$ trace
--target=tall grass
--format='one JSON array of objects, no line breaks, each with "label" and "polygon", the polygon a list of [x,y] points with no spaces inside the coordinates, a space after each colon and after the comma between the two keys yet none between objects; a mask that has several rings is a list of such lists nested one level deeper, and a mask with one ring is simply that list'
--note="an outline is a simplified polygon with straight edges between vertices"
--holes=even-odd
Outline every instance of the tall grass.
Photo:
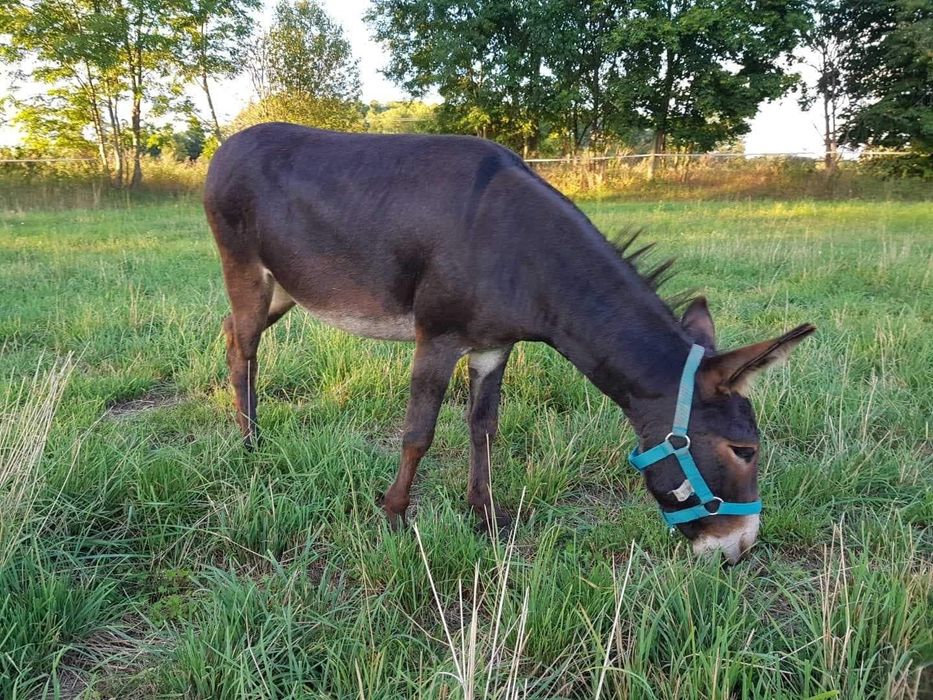
[{"label": "tall grass", "polygon": [[25,530],[33,524],[35,502],[42,488],[42,477],[39,467],[54,416],[69,378],[74,368],[74,361],[69,355],[44,372],[37,370],[31,379],[22,381],[18,387],[8,387],[4,395],[0,397],[0,569],[4,568],[18,548]]},{"label": "tall grass", "polygon": [[624,198],[644,200],[751,199],[769,198],[774,199],[801,198],[832,199],[864,198],[875,199],[928,199],[930,195],[929,177],[885,177],[878,169],[865,167],[861,162],[842,161],[833,172],[827,172],[818,161],[806,158],[774,156],[749,158],[735,157],[683,157],[663,158],[659,163],[653,177],[648,177],[648,159],[590,160],[584,158],[568,163],[543,163],[533,165],[543,177],[564,193],[576,198]]},{"label": "tall grass", "polygon": [[[519,511],[518,526],[504,544],[476,534],[465,503],[469,438],[462,417],[469,393],[463,368],[457,372],[414,491],[412,531],[387,531],[376,497],[395,476],[412,348],[352,338],[293,310],[265,336],[260,349],[259,416],[266,442],[254,453],[243,452],[233,422],[219,322],[227,311],[220,268],[198,205],[184,198],[123,208],[0,214],[0,414],[22,416],[30,406],[50,406],[48,376],[62,376],[53,419],[4,421],[0,456],[29,428],[30,469],[19,469],[17,519],[0,517],[16,543],[0,568],[0,698],[75,697],[184,698],[925,698],[933,659],[933,211],[928,203],[795,201],[587,202],[585,211],[609,233],[641,225],[680,270],[670,290],[698,287],[711,299],[722,348],[756,341],[803,321],[817,322],[819,333],[755,387],[754,400],[763,433],[761,487],[765,507],[759,544],[745,563],[725,570],[715,562],[695,561],[681,537],[669,537],[637,474],[624,464],[634,436],[618,410],[556,354],[537,344],[519,344],[506,373],[500,435],[492,453],[496,503]],[[49,358],[75,354],[68,382]]]},{"label": "tall grass", "polygon": [[[654,178],[648,178],[647,159],[599,160],[583,157],[571,162],[532,164],[533,168],[554,186],[569,196],[582,199],[687,200],[736,200],[756,198],[874,199],[921,200],[930,199],[930,178],[902,173],[894,168],[878,168],[880,158],[859,162],[842,161],[832,173],[825,172],[821,164],[811,159],[775,156],[754,158],[680,157],[660,159]],[[113,189],[94,165],[35,166],[14,163],[0,164],[0,211],[27,211],[38,208],[53,209],[128,206],[156,201],[169,197],[193,197],[200,193],[209,163],[205,157],[193,162],[162,158],[145,157],[142,161],[144,180],[137,191]]]}]

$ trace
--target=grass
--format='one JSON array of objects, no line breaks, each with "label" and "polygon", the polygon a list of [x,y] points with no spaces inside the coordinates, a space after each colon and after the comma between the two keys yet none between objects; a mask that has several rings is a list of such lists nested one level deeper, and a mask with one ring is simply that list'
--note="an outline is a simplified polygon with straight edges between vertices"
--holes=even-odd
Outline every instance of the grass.
[{"label": "grass", "polygon": [[[933,650],[933,443],[930,418],[933,405],[933,207],[930,203],[785,201],[716,203],[600,202],[585,207],[604,232],[642,225],[661,251],[679,256],[676,288],[699,287],[710,297],[724,348],[760,339],[803,321],[814,321],[821,332],[758,384],[754,397],[766,443],[761,478],[765,510],[760,543],[748,561],[730,569],[692,558],[682,538],[668,536],[646,491],[623,458],[634,437],[618,410],[550,349],[519,345],[507,372],[494,482],[496,500],[523,516],[511,542],[493,545],[474,533],[464,502],[468,440],[462,417],[468,390],[459,368],[415,489],[415,531],[392,535],[374,501],[395,475],[411,347],[352,338],[293,311],[262,340],[259,413],[266,443],[256,454],[243,453],[234,427],[218,326],[227,309],[216,255],[197,203],[179,200],[113,209],[20,212],[0,214],[0,415],[14,430],[0,430],[0,494],[23,493],[0,513],[0,697],[381,698],[880,698],[930,697]],[[21,443],[35,459],[10,458]]]},{"label": "grass", "polygon": [[[550,183],[572,198],[589,200],[672,201],[771,199],[777,201],[788,199],[902,201],[929,201],[931,173],[924,169],[925,158],[900,155],[841,162],[831,174],[819,162],[806,158],[784,157],[727,158],[705,157],[694,159],[680,157],[660,159],[654,177],[649,179],[646,159],[598,160],[584,158],[571,162],[540,162],[531,166]],[[143,179],[139,190],[134,192],[112,188],[95,162],[55,164],[0,162],[0,210],[28,212],[38,209],[61,210],[163,203],[170,198],[188,199],[201,193],[209,161],[204,157],[192,162],[178,162],[171,158],[142,158]]]},{"label": "grass", "polygon": [[553,185],[569,196],[590,199],[608,198],[647,201],[663,201],[794,199],[840,200],[844,199],[899,200],[923,201],[929,198],[930,176],[910,175],[911,167],[921,169],[922,161],[892,156],[840,162],[832,173],[827,172],[819,162],[806,158],[774,156],[770,157],[734,158],[701,157],[694,159],[679,157],[660,159],[654,178],[648,178],[646,158],[607,161],[583,160],[572,163],[540,163],[534,167]]}]

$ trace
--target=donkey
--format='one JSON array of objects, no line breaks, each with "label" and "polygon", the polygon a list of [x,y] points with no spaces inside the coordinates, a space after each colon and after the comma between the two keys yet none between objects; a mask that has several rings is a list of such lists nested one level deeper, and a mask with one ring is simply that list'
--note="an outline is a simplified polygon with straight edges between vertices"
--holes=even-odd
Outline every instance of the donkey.
[{"label": "donkey", "polygon": [[[713,319],[703,297],[692,301],[679,321],[654,289],[666,266],[641,275],[633,262],[643,250],[621,256],[571,201],[543,181],[515,153],[483,139],[459,136],[345,134],[287,124],[267,122],[231,136],[214,155],[205,184],[203,205],[218,247],[232,312],[223,322],[238,425],[248,448],[257,441],[256,406],[257,351],[261,334],[297,303],[326,324],[366,337],[416,342],[398,475],[383,496],[382,507],[393,528],[403,524],[417,467],[432,443],[437,416],[454,367],[462,356],[469,356],[469,427],[471,439],[468,502],[484,527],[500,529],[509,526],[509,515],[493,506],[487,445],[496,437],[500,387],[512,347],[519,341],[541,341],[552,346],[620,407],[634,427],[641,448],[667,441],[684,364],[697,344],[699,367],[685,407],[693,416],[689,450],[715,501],[736,501],[739,508],[756,501],[759,434],[747,391],[752,376],[783,357],[815,328],[807,323],[777,338],[727,352],[717,352]],[[721,552],[733,563],[756,541],[759,514],[731,515],[708,511],[676,526],[698,552]],[[701,503],[693,483],[672,455],[645,469],[646,485],[666,517]]]}]

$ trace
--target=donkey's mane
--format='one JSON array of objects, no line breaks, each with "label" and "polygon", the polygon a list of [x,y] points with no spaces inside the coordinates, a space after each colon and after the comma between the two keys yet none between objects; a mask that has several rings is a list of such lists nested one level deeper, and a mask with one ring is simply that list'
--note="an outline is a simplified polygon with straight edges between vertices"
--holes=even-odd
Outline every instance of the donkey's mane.
[{"label": "donkey's mane", "polygon": [[689,289],[664,297],[658,294],[658,289],[676,275],[676,271],[672,269],[675,261],[673,257],[657,262],[651,262],[649,253],[656,247],[654,242],[635,246],[644,229],[637,229],[633,231],[624,231],[607,241],[622,261],[632,269],[651,291],[657,294],[668,310],[675,317],[675,311],[689,303],[695,296],[695,290]]},{"label": "donkey's mane", "polygon": [[[649,290],[656,295],[673,318],[679,321],[675,312],[690,303],[696,297],[696,290],[691,288],[665,297],[658,294],[658,289],[677,273],[671,268],[676,260],[672,257],[652,265],[647,254],[654,249],[655,243],[650,243],[632,248],[644,229],[637,229],[623,229],[611,239],[597,230],[623,263],[630,268]],[[566,195],[548,182],[535,170],[515,153],[502,147],[502,151],[510,157],[513,163],[521,168],[534,179],[558,196],[565,204],[578,211],[576,204]],[[583,215],[590,227],[597,228]]]}]

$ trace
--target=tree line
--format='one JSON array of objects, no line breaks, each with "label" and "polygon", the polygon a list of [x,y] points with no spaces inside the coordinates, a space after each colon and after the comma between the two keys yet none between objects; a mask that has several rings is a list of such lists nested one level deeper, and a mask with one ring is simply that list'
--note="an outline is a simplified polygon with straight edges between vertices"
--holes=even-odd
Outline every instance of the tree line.
[{"label": "tree line", "polygon": [[[798,90],[802,105],[820,104],[828,166],[841,145],[907,148],[929,155],[933,148],[933,8],[930,0],[503,0],[373,0],[365,19],[389,56],[386,74],[414,98],[440,95],[437,107],[417,102],[386,106],[361,104],[358,65],[341,27],[329,17],[318,0],[279,0],[268,28],[257,24],[260,0],[11,0],[0,9],[0,56],[20,78],[45,86],[40,95],[4,100],[32,152],[54,154],[93,151],[115,185],[133,187],[141,182],[143,154],[168,144],[189,155],[211,150],[230,132],[256,122],[279,119],[344,130],[436,131],[474,134],[499,141],[525,154],[601,151],[622,146],[656,154],[673,149],[709,150],[742,136],[762,103]],[[246,72],[255,91],[250,105],[228,125],[219,123],[211,84]],[[198,114],[188,95],[191,88],[203,91],[206,113]],[[805,62],[818,77],[806,85],[799,75]],[[189,130],[179,135],[163,124],[186,120]]]}]

